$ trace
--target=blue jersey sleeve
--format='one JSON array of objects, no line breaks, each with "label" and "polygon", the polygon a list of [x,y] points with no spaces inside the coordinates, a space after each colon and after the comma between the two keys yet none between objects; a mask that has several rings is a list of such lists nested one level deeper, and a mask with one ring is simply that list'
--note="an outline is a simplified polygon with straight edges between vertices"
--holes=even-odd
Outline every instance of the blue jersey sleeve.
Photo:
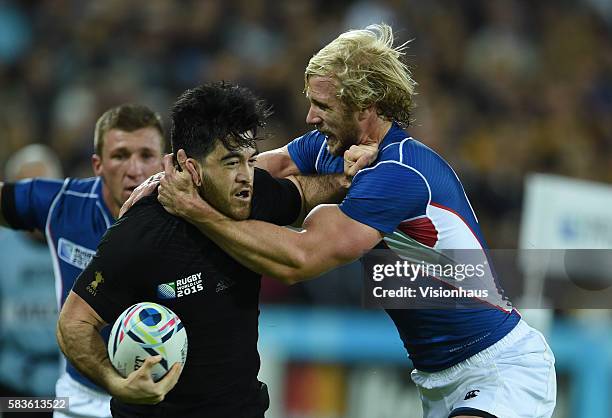
[{"label": "blue jersey sleeve", "polygon": [[11,207],[3,208],[4,213],[12,212],[12,219],[11,226],[18,229],[35,229],[44,230],[48,214],[53,201],[61,189],[64,181],[62,180],[38,179],[32,179],[15,182],[12,188],[12,199],[9,195],[7,201]]},{"label": "blue jersey sleeve", "polygon": [[316,167],[316,163],[325,145],[325,136],[316,130],[315,130],[295,139],[287,145],[288,151],[291,158],[302,174],[314,174],[317,172]]},{"label": "blue jersey sleeve", "polygon": [[402,221],[419,216],[425,215],[430,198],[430,193],[425,179],[416,171],[405,165],[393,162],[383,162],[372,168],[362,170],[355,177],[347,195],[339,208],[348,216],[355,220],[385,233],[391,233]]}]

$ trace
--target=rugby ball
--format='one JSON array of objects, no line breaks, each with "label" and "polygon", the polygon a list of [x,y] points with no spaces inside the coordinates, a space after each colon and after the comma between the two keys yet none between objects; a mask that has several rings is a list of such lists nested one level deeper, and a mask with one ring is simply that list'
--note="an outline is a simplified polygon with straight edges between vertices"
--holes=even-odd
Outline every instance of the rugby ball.
[{"label": "rugby ball", "polygon": [[169,309],[164,306],[150,302],[141,302],[130,307],[121,314],[113,325],[108,342],[108,354],[111,362],[121,376],[126,377],[141,366],[147,357],[161,355],[162,359],[159,363],[155,364],[152,370],[152,377],[154,381],[161,379],[176,362],[185,363],[187,352],[188,343],[186,331],[179,317]]}]

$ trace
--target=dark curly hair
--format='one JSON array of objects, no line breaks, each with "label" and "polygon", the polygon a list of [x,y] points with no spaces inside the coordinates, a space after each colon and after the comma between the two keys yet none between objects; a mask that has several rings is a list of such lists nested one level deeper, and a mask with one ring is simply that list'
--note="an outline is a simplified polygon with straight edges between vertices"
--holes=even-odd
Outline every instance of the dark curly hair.
[{"label": "dark curly hair", "polygon": [[[248,147],[254,147],[257,139],[257,129],[264,126],[265,120],[271,113],[264,101],[256,97],[249,89],[226,82],[215,82],[201,85],[195,88],[185,91],[171,107],[171,140],[173,152],[183,149],[189,157],[201,159],[207,156],[213,149],[217,140],[221,141],[226,148],[231,151]],[[249,130],[253,132],[253,139],[242,135]]]}]

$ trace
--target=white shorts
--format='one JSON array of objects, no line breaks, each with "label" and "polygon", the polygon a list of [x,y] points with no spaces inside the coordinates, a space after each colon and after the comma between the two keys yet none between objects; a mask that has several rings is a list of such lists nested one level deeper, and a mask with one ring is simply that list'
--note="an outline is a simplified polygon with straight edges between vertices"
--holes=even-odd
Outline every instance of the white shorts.
[{"label": "white shorts", "polygon": [[111,418],[110,403],[110,395],[94,390],[76,381],[68,374],[64,372],[57,381],[56,388],[56,397],[68,397],[69,405],[69,410],[54,411],[53,418],[84,418],[88,417],[95,418]]},{"label": "white shorts", "polygon": [[464,412],[457,415],[474,415],[467,411],[463,411],[459,408],[470,408],[487,412],[496,418],[547,418],[552,416],[556,401],[556,378],[553,353],[541,333],[521,320],[513,330],[498,342],[473,356],[447,369],[432,373],[414,370],[411,376],[419,391],[425,418],[446,418],[453,412]]}]

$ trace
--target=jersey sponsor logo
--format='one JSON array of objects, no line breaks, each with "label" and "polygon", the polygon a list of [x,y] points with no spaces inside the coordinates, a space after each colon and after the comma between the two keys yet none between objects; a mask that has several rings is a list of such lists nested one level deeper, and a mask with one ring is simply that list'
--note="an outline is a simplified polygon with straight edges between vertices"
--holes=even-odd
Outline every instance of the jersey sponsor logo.
[{"label": "jersey sponsor logo", "polygon": [[464,400],[468,400],[477,397],[480,390],[472,390],[468,392],[467,392],[465,396]]},{"label": "jersey sponsor logo", "polygon": [[88,292],[94,296],[96,296],[98,290],[99,284],[104,283],[104,279],[100,271],[95,273],[95,278],[86,288]]},{"label": "jersey sponsor logo", "polygon": [[58,242],[58,254],[59,258],[69,264],[82,270],[87,266],[95,254],[95,251],[81,246],[63,238],[60,238]]},{"label": "jersey sponsor logo", "polygon": [[223,279],[219,280],[216,286],[216,293],[218,293],[227,289],[235,284],[236,283],[228,278],[225,279]]},{"label": "jersey sponsor logo", "polygon": [[161,299],[172,299],[184,297],[204,290],[203,283],[202,274],[201,272],[186,277],[173,282],[170,282],[158,285],[157,290],[157,296]]}]

